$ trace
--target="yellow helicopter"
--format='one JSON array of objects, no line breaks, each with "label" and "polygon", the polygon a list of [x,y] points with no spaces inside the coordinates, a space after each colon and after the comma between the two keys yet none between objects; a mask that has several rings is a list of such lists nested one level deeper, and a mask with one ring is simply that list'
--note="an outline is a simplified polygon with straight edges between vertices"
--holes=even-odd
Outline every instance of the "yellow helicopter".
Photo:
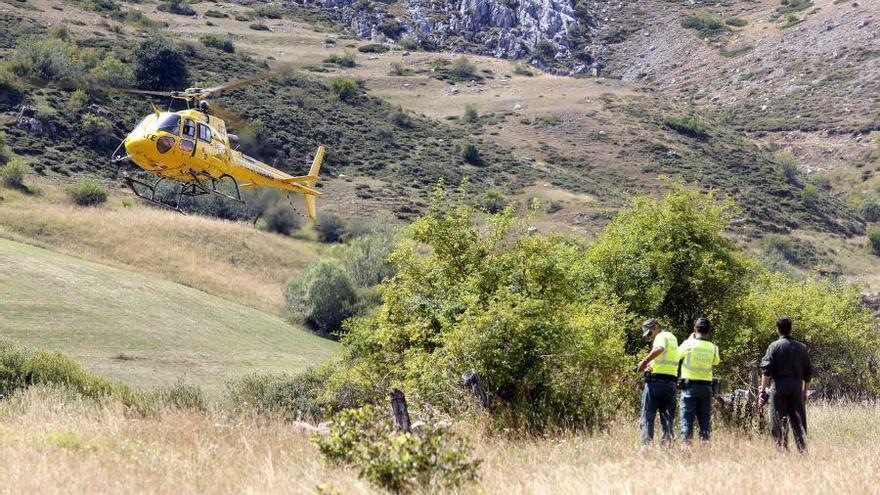
[{"label": "yellow helicopter", "polygon": [[[181,212],[181,197],[215,194],[233,201],[244,203],[240,189],[263,187],[274,188],[303,195],[306,212],[310,219],[316,220],[315,198],[322,194],[315,189],[326,150],[324,146],[319,146],[307,175],[293,176],[237,151],[238,136],[227,132],[225,121],[210,111],[206,99],[223,91],[234,89],[267,77],[269,73],[219,86],[207,88],[189,88],[183,91],[154,91],[134,89],[114,89],[123,92],[167,97],[186,101],[187,110],[162,112],[154,106],[154,113],[144,117],[120,144],[112,156],[114,163],[129,160],[141,168],[159,177],[151,184],[125,174],[124,180],[136,196],[157,205]],[[156,199],[157,187],[165,180],[178,181],[179,186],[175,206]],[[225,192],[217,187],[231,181],[232,193]]]}]

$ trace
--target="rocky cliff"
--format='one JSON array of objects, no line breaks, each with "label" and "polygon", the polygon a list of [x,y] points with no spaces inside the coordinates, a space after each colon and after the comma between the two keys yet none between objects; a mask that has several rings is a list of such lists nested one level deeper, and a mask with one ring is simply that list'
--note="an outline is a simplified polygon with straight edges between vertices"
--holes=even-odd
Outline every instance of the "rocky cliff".
[{"label": "rocky cliff", "polygon": [[362,39],[376,39],[383,37],[398,40],[407,38],[427,49],[474,53],[510,59],[524,59],[541,68],[555,72],[572,74],[585,73],[595,68],[595,62],[588,45],[597,26],[589,5],[573,0],[403,0],[386,3],[363,0],[303,0],[334,11],[340,20]]}]

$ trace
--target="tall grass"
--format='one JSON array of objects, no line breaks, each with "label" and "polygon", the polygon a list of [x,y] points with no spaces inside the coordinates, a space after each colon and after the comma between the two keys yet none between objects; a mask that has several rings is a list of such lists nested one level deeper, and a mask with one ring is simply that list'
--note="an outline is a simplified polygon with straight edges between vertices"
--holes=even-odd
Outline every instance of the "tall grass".
[{"label": "tall grass", "polygon": [[[375,493],[366,483],[357,479],[355,471],[324,464],[310,440],[310,433],[299,430],[284,420],[206,412],[167,410],[146,418],[132,418],[117,404],[88,402],[61,390],[37,387],[0,402],[0,452],[7,461],[0,464],[0,476],[8,493],[263,493],[335,493],[356,494]],[[475,457],[483,460],[478,483],[456,493],[521,494],[649,494],[658,493],[656,484],[662,482],[666,494],[876,493],[876,459],[880,451],[880,407],[810,405],[810,443],[807,455],[778,454],[766,437],[751,438],[723,430],[716,431],[711,448],[696,446],[689,455],[657,448],[639,454],[635,421],[621,419],[606,435],[516,439],[485,435],[474,425],[456,425],[471,437]]]}]

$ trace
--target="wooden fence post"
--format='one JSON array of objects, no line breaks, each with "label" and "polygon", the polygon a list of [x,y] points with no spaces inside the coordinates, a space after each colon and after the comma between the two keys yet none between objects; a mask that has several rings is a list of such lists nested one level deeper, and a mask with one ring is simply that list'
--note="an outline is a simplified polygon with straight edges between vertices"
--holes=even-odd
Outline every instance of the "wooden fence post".
[{"label": "wooden fence post", "polygon": [[396,388],[391,390],[390,395],[390,401],[392,410],[395,420],[396,427],[398,431],[410,432],[411,428],[410,418],[404,393]]},{"label": "wooden fence post", "polygon": [[479,374],[474,370],[470,370],[461,375],[463,385],[470,388],[484,409],[488,411],[492,410],[491,404],[487,395],[482,387]]}]

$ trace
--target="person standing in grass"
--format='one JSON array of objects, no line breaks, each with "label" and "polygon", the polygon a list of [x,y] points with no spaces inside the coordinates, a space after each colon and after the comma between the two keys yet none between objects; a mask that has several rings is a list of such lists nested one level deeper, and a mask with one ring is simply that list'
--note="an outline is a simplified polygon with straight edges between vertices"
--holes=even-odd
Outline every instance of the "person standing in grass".
[{"label": "person standing in grass", "polygon": [[[792,321],[788,316],[782,316],[776,321],[778,339],[770,344],[761,362],[762,382],[759,393],[759,406],[770,403],[770,419],[771,433],[780,449],[788,450],[788,426],[792,429],[798,450],[803,453],[807,447],[805,437],[807,429],[805,404],[812,373],[811,361],[806,346],[791,337]],[[769,387],[772,379],[772,388]]]},{"label": "person standing in grass", "polygon": [[647,445],[653,440],[654,430],[654,420],[659,411],[660,423],[663,432],[662,443],[667,446],[672,444],[673,436],[673,424],[675,412],[675,387],[677,379],[678,363],[678,341],[674,334],[663,330],[657,320],[652,318],[644,322],[641,328],[644,337],[649,337],[653,339],[652,349],[638,365],[637,370],[645,373],[645,383],[642,398],[642,405],[640,421],[642,445]]},{"label": "person standing in grass", "polygon": [[711,434],[711,410],[714,393],[713,378],[713,367],[718,365],[720,360],[718,347],[707,339],[712,330],[709,320],[705,318],[699,318],[695,323],[693,336],[681,344],[678,350],[678,358],[680,363],[681,391],[680,401],[681,417],[681,434],[686,446],[692,440],[695,420],[699,423],[699,433],[701,441],[708,442]]}]

